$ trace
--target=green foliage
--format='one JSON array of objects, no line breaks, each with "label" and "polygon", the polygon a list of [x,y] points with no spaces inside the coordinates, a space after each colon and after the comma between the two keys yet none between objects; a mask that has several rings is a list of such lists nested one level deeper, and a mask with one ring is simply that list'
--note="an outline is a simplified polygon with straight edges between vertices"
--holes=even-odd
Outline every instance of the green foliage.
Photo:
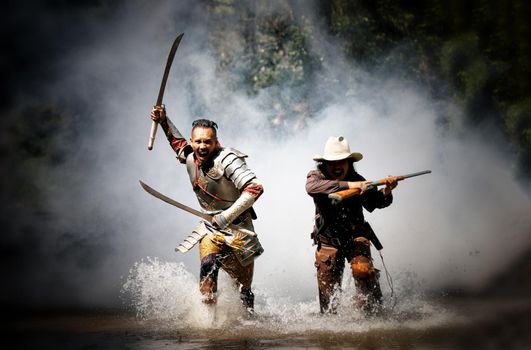
[{"label": "green foliage", "polygon": [[302,83],[305,77],[305,66],[308,59],[308,53],[305,47],[305,38],[304,34],[298,26],[281,21],[269,21],[267,26],[257,34],[257,42],[254,60],[251,61],[250,70],[251,84],[255,91],[269,86],[282,84],[295,85]]},{"label": "green foliage", "polygon": [[[529,145],[529,130],[527,123],[528,100],[531,95],[531,50],[529,46],[530,28],[528,15],[531,11],[529,2],[518,0],[508,2],[501,0],[475,0],[463,2],[456,0],[427,0],[419,3],[405,0],[331,0],[330,5],[330,28],[343,42],[345,52],[359,63],[373,66],[383,62],[391,49],[406,43],[411,55],[391,55],[396,65],[400,64],[421,82],[427,83],[433,94],[445,93],[444,85],[448,86],[455,101],[462,106],[465,125],[474,126],[488,120],[502,128],[518,149],[520,169],[531,177],[531,153]],[[447,126],[449,121],[443,122]]]},{"label": "green foliage", "polygon": [[[464,115],[469,123],[477,123],[489,116],[489,109],[492,109],[492,102],[491,98],[492,92],[488,89],[496,77],[496,72],[485,57],[481,53],[479,49],[479,39],[475,33],[469,32],[447,41],[442,45],[440,62],[441,70],[444,76],[448,77],[456,91],[455,98],[462,106],[465,112]],[[495,111],[490,111],[491,114]]]},{"label": "green foliage", "polygon": [[523,144],[531,146],[531,97],[509,106],[506,121],[506,125],[508,130],[514,138],[519,140]]},{"label": "green foliage", "polygon": [[237,88],[243,84],[248,87],[250,93],[255,93],[264,88],[283,85],[291,86],[301,84],[308,76],[308,65],[311,60],[306,47],[306,37],[309,33],[308,29],[295,22],[287,1],[279,1],[269,4],[230,0],[213,0],[208,3],[209,17],[211,25],[211,33],[210,42],[215,51],[218,58],[220,73],[225,76],[229,85]]},{"label": "green foliage", "polygon": [[[241,90],[250,95],[255,95],[264,90],[275,100],[274,106],[265,106],[271,113],[271,126],[280,128],[287,119],[297,119],[307,115],[307,106],[303,96],[311,81],[319,60],[308,52],[308,38],[313,35],[313,24],[302,14],[295,15],[289,0],[277,0],[265,2],[236,0],[232,1],[223,1],[211,0],[206,1],[210,28],[210,44],[218,61],[218,73],[231,90]],[[220,6],[230,7],[232,11],[220,10]],[[230,90],[224,90],[219,94],[230,94]],[[224,96],[218,96],[219,101],[223,101]]]},{"label": "green foliage", "polygon": [[[324,24],[340,46],[345,56],[351,58],[354,64],[372,70],[399,66],[400,78],[415,79],[426,86],[435,97],[452,98],[462,107],[461,122],[441,121],[441,125],[458,125],[477,126],[486,121],[492,122],[503,130],[519,150],[520,154],[528,154],[529,134],[527,107],[531,91],[531,50],[529,46],[530,28],[527,14],[531,12],[531,6],[527,1],[479,0],[464,1],[454,0],[429,0],[418,2],[407,0],[315,0],[320,18],[312,24],[296,11],[298,1],[276,0],[267,2],[236,0],[206,0],[212,20],[212,43],[219,57],[220,72],[235,89],[245,85],[251,94],[274,87],[285,89],[307,87],[322,69],[334,64],[323,59],[324,55],[309,51],[308,41],[320,24]],[[298,100],[280,99],[281,109],[288,110],[291,104],[304,102],[299,95]],[[525,156],[519,165],[528,163]]]},{"label": "green foliage", "polygon": [[212,0],[207,2],[207,8],[211,15],[219,16],[217,17],[222,18],[225,16],[234,16],[236,11],[234,7],[236,0]]}]

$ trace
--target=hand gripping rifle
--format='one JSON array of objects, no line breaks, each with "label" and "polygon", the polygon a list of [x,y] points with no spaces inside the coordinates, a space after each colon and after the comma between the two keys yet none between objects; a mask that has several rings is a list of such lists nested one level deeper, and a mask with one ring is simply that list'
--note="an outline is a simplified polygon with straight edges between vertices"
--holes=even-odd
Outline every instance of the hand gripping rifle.
[{"label": "hand gripping rifle", "polygon": [[[166,84],[171,66],[176,52],[184,33],[181,33],[174,41],[169,53],[166,64],[162,79],[156,104],[156,106],[161,106],[165,89]],[[150,133],[148,143],[148,150],[152,150],[156,134],[157,128],[157,122],[152,121]]]},{"label": "hand gripping rifle", "polygon": [[[344,190],[329,194],[328,197],[329,198],[336,203],[354,195],[360,194],[361,189],[357,188],[350,189]],[[405,175],[397,176],[397,180],[400,181],[409,178],[417,176],[431,173],[431,170],[427,170],[418,172]],[[378,186],[385,185],[385,179],[374,181],[367,185],[367,190],[374,188]]]}]

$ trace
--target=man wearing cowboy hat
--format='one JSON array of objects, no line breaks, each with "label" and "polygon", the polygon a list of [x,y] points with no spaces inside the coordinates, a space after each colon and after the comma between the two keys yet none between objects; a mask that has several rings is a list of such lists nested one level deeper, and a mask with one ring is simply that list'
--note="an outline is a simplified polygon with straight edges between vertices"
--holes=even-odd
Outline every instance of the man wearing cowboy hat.
[{"label": "man wearing cowboy hat", "polygon": [[[383,190],[367,187],[370,182],[365,180],[354,168],[354,163],[362,159],[362,154],[350,151],[348,141],[342,136],[329,138],[326,142],[323,155],[318,155],[313,158],[317,163],[317,168],[307,174],[306,191],[314,200],[316,211],[314,231],[312,237],[317,247],[315,265],[317,269],[317,277],[321,312],[335,312],[337,305],[336,291],[340,289],[345,260],[350,264],[357,291],[356,304],[364,311],[370,313],[377,312],[380,308],[382,295],[379,283],[379,270],[373,267],[370,249],[370,239],[375,236],[370,226],[364,219],[363,208],[370,212],[377,208],[384,208],[390,205],[393,199],[391,191],[397,184],[397,177],[387,177]],[[328,194],[350,188],[359,188],[359,194],[345,199],[338,203],[334,203],[328,198]]]}]

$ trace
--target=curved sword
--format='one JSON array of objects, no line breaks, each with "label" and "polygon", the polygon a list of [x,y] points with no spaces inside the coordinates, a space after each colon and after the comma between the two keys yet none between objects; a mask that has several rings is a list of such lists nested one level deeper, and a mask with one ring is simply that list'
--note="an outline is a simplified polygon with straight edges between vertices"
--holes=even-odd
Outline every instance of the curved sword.
[{"label": "curved sword", "polygon": [[[156,106],[161,106],[165,89],[166,84],[171,66],[176,52],[178,48],[184,33],[181,33],[174,41],[169,53],[166,64],[162,79],[156,104]],[[157,122],[152,121],[149,139],[148,142],[148,150],[152,150],[157,129]]]},{"label": "curved sword", "polygon": [[[213,218],[212,216],[194,209],[183,204],[166,196],[152,188],[140,180],[139,179],[140,184],[144,190],[153,196],[165,202],[203,219],[211,226],[213,227]],[[233,224],[231,224],[227,227],[234,231],[240,231],[244,233],[252,236],[256,236],[255,232],[239,227]],[[214,227],[217,231],[221,231],[225,234],[232,235],[232,233],[226,230],[222,230]]]}]

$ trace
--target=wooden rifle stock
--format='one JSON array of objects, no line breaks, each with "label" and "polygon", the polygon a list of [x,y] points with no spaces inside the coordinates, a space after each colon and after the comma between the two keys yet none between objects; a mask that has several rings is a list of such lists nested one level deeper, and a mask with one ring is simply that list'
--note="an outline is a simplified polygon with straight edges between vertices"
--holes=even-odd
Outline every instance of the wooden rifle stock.
[{"label": "wooden rifle stock", "polygon": [[357,195],[361,193],[361,189],[357,188],[350,188],[348,189],[339,191],[329,194],[328,197],[334,201],[339,202],[354,195]]},{"label": "wooden rifle stock", "polygon": [[[354,195],[357,195],[361,193],[361,189],[356,188],[349,189],[340,191],[329,194],[328,197],[329,198],[336,203],[341,201]],[[418,172],[405,175],[397,176],[397,181],[401,181],[407,178],[413,177],[426,174],[431,173],[431,170],[426,170],[424,171]],[[385,178],[380,180],[374,181],[367,185],[367,190],[386,184],[385,183]]]}]

